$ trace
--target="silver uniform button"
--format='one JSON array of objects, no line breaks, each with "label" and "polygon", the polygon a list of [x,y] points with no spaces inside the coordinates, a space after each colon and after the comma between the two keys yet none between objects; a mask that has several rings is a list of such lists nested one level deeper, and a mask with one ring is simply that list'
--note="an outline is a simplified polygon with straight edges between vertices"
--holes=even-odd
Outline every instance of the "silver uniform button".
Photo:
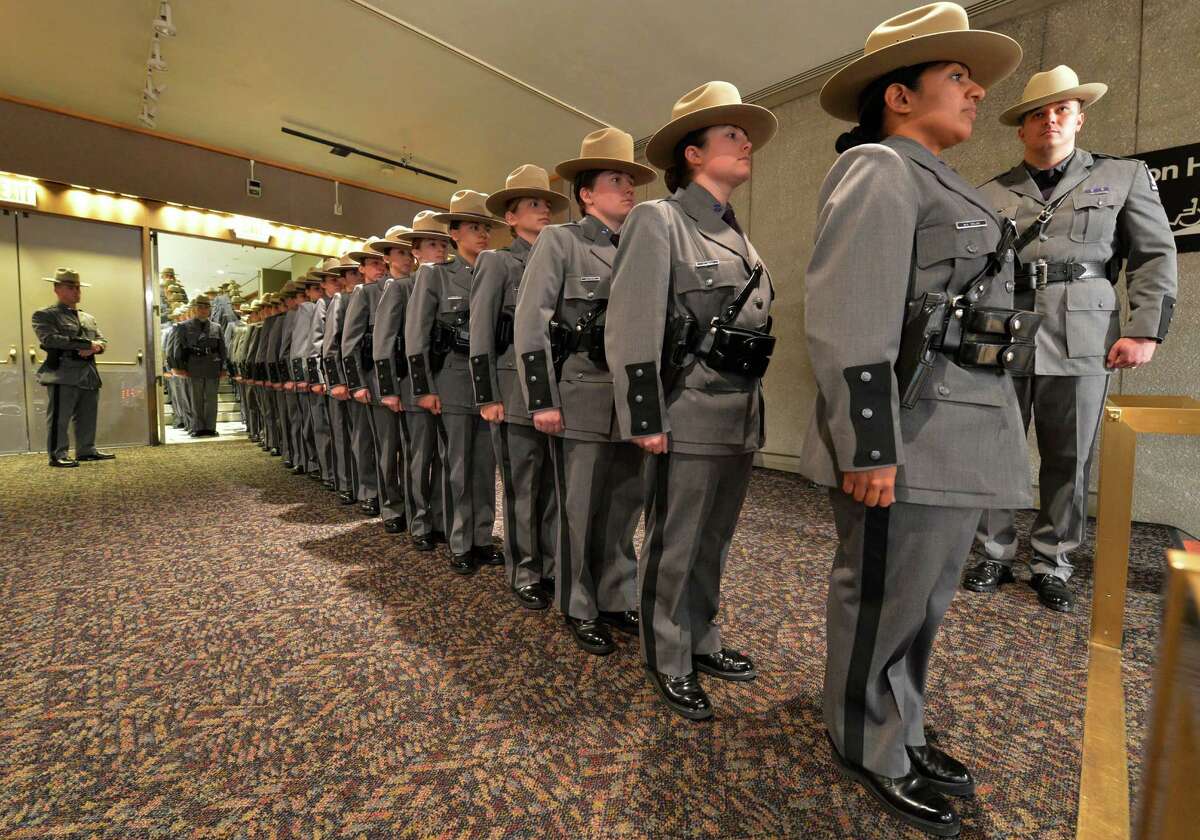
[{"label": "silver uniform button", "polygon": [[861,412],[861,416],[866,419],[871,419],[873,416],[873,411],[869,408],[864,408]]},{"label": "silver uniform button", "polygon": [[532,362],[534,361],[535,357],[533,354],[527,356],[527,361]]},{"label": "silver uniform button", "polygon": [[1005,284],[1006,292],[1012,293],[1015,289],[1015,285],[1013,281],[1007,281]]},{"label": "silver uniform button", "polygon": [[939,394],[943,396],[948,396],[951,392],[950,388],[944,384],[940,384],[937,389]]},{"label": "silver uniform button", "polygon": [[1019,330],[1021,326],[1021,321],[1019,317],[1013,319],[1012,324],[1013,329]]},{"label": "silver uniform button", "polygon": [[1048,241],[1049,237],[1048,235],[1044,234],[1040,234],[1038,238],[1040,239],[1038,240],[1043,242]]},{"label": "silver uniform button", "polygon": [[643,420],[640,424],[640,428],[644,429],[648,428],[648,422]]},{"label": "silver uniform button", "polygon": [[531,375],[530,378],[530,382],[536,382],[537,380],[537,376],[535,375]]},{"label": "silver uniform button", "polygon": [[595,297],[595,293],[593,292],[588,292],[586,297],[590,299]]},{"label": "silver uniform button", "polygon": [[639,368],[635,370],[635,376],[638,377],[642,377],[643,375],[643,370]]},{"label": "silver uniform button", "polygon": [[638,403],[642,403],[644,399],[645,398],[641,395],[636,395],[635,398],[635,402]]},{"label": "silver uniform button", "polygon": [[878,450],[872,450],[869,454],[871,460],[877,461],[881,459],[881,452]]},{"label": "silver uniform button", "polygon": [[966,247],[967,252],[973,254],[977,253],[978,247],[973,243],[968,243]]},{"label": "silver uniform button", "polygon": [[713,283],[713,279],[709,278],[705,280],[705,286],[707,286],[711,287]]},{"label": "silver uniform button", "polygon": [[860,375],[860,380],[865,383],[871,381],[872,377],[871,373],[867,371],[863,371]]}]

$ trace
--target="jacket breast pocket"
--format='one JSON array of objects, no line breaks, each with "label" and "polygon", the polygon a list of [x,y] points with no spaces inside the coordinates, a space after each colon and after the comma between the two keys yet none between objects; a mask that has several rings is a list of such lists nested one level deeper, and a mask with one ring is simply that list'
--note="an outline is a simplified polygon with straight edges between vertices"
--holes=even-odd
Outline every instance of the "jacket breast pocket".
[{"label": "jacket breast pocket", "polygon": [[918,230],[916,240],[916,261],[919,268],[927,269],[941,263],[959,259],[967,260],[984,258],[994,250],[993,241],[996,237],[994,225],[990,222],[983,226],[959,228],[955,223],[934,224]]},{"label": "jacket breast pocket", "polygon": [[565,279],[563,290],[564,299],[582,303],[595,302],[609,299],[610,278],[593,275],[568,275]]},{"label": "jacket breast pocket", "polygon": [[676,294],[687,296],[699,294],[700,301],[706,299],[715,292],[728,292],[732,289],[736,291],[740,281],[744,282],[747,276],[740,261],[714,259],[686,262],[677,262],[672,270]]},{"label": "jacket breast pocket", "polygon": [[1103,356],[1117,339],[1120,331],[1118,303],[1114,289],[1105,279],[1068,284],[1066,292],[1065,331],[1068,355],[1073,358]]},{"label": "jacket breast pocket", "polygon": [[1079,192],[1072,196],[1073,212],[1069,237],[1073,241],[1079,243],[1096,243],[1112,240],[1115,231],[1116,215],[1117,209],[1112,195],[1108,193],[1093,193]]}]

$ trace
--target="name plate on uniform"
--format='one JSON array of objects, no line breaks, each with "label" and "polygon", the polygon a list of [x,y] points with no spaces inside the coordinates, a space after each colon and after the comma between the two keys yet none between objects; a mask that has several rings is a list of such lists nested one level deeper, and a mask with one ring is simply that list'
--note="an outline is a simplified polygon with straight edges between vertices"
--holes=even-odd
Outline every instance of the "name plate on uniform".
[{"label": "name plate on uniform", "polygon": [[579,278],[581,282],[599,282],[601,278],[598,276],[583,276]]},{"label": "name plate on uniform", "polygon": [[698,269],[703,268],[708,268],[717,267],[719,264],[719,260],[708,260],[694,263],[694,268]]},{"label": "name plate on uniform", "polygon": [[955,226],[957,230],[965,230],[969,229],[982,228],[987,226],[987,220],[968,220],[964,221],[956,222]]}]

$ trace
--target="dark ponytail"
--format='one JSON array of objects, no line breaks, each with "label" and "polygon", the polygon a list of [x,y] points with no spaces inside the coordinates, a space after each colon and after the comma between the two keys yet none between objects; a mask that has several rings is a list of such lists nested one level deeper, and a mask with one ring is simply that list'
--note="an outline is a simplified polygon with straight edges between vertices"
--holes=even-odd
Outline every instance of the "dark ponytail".
[{"label": "dark ponytail", "polygon": [[706,146],[708,127],[693,130],[686,135],[675,145],[672,155],[672,164],[664,171],[664,182],[669,193],[673,193],[679,189],[687,187],[692,182],[692,172],[685,156],[686,147],[695,146],[702,149]]},{"label": "dark ponytail", "polygon": [[840,135],[835,142],[835,150],[840,154],[856,146],[868,143],[879,143],[883,138],[883,124],[886,105],[884,98],[887,89],[893,84],[900,84],[914,91],[919,90],[920,78],[926,69],[942,62],[929,62],[896,69],[870,83],[863,91],[859,99],[859,124]]}]

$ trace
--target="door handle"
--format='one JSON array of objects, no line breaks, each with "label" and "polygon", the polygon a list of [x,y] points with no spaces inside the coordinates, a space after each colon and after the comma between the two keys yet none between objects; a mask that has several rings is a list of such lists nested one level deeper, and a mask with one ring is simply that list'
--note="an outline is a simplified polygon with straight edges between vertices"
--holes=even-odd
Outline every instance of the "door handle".
[{"label": "door handle", "polygon": [[30,364],[37,364],[36,355],[36,351],[34,347],[30,346],[28,350],[29,354]]},{"label": "door handle", "polygon": [[16,364],[18,353],[16,346],[12,344],[8,353],[8,364]]},{"label": "door handle", "polygon": [[137,353],[137,360],[138,364],[142,364],[144,357],[144,353],[141,349]]}]

